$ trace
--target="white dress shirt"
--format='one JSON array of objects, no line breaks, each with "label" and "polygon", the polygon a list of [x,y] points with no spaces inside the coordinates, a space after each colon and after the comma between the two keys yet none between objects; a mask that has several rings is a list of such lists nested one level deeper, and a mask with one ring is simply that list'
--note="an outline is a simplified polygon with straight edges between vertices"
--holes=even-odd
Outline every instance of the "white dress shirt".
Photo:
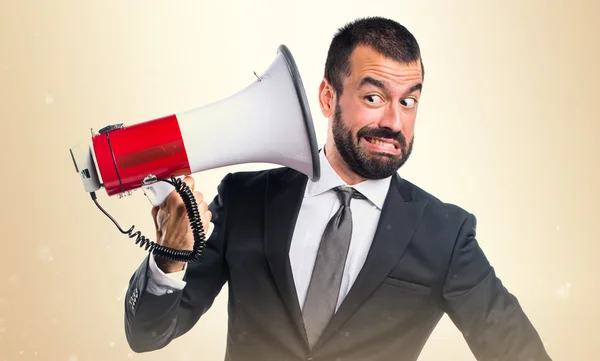
[{"label": "white dress shirt", "polygon": [[[320,153],[321,176],[318,182],[308,181],[291,242],[289,254],[292,272],[300,306],[304,303],[322,235],[329,220],[336,212],[340,205],[339,198],[333,188],[346,184],[333,169],[322,151]],[[352,199],[350,206],[352,211],[353,229],[351,241],[343,275],[340,292],[336,309],[341,303],[350,289],[363,266],[371,245],[379,219],[382,207],[389,188],[391,177],[378,180],[368,180],[352,186],[368,199]],[[185,270],[178,272],[166,274],[159,269],[151,254],[149,266],[149,271],[148,291],[156,295],[160,295],[181,289],[185,286],[186,282],[182,280]]]}]

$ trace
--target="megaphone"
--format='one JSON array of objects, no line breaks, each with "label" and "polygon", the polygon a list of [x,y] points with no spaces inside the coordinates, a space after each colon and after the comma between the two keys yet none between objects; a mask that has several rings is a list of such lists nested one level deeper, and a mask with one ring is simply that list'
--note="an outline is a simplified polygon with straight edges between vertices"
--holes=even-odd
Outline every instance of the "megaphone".
[{"label": "megaphone", "polygon": [[[290,50],[284,45],[279,45],[274,61],[262,75],[254,74],[257,79],[244,89],[212,104],[127,126],[122,123],[109,125],[92,134],[92,145],[71,147],[70,153],[85,190],[90,193],[95,203],[115,224],[121,232],[137,238],[136,243],[157,255],[176,260],[190,262],[199,260],[204,247],[205,238],[193,195],[181,178],[186,175],[221,167],[249,163],[270,163],[293,168],[315,181],[321,177],[317,143],[310,109],[298,68]],[[133,233],[133,227],[126,232],[99,204],[95,192],[103,188],[111,196],[123,196],[141,188],[153,206],[161,205],[171,192],[177,191],[184,200],[194,235],[195,242],[192,250],[176,250],[162,246],[148,240],[138,232]]]}]

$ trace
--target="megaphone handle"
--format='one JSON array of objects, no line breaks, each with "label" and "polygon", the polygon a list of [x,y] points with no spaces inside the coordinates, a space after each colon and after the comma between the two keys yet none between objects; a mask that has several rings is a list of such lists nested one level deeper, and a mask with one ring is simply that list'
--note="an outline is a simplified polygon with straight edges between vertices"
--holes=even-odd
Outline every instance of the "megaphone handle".
[{"label": "megaphone handle", "polygon": [[201,221],[197,203],[192,190],[182,179],[172,176],[170,180],[158,178],[158,182],[154,183],[154,186],[164,182],[168,187],[161,186],[158,190],[159,192],[159,199],[164,196],[163,201],[169,193],[169,187],[171,187],[178,192],[182,199],[184,204],[192,231],[194,242],[192,251],[186,250],[180,250],[174,249],[153,243],[152,248],[153,255],[177,261],[190,262],[198,261],[204,250],[206,239],[204,229]]},{"label": "megaphone handle", "polygon": [[[152,185],[156,185],[160,183],[165,183],[179,193],[184,203],[191,227],[194,240],[193,250],[179,250],[160,245],[148,239],[142,235],[140,231],[133,232],[135,225],[126,231],[100,206],[97,200],[95,192],[90,193],[92,199],[100,210],[115,224],[121,233],[126,234],[131,238],[136,238],[135,243],[151,252],[156,256],[176,261],[185,262],[195,262],[199,260],[203,253],[206,241],[206,238],[198,210],[198,206],[192,191],[186,183],[182,180],[172,176],[170,180],[158,178]],[[168,188],[160,186],[154,189],[160,190],[158,199],[163,196]],[[171,192],[166,192],[167,195]]]},{"label": "megaphone handle", "polygon": [[143,186],[142,188],[145,195],[153,206],[160,206],[169,195],[175,190],[174,186],[167,182],[155,182],[155,183],[148,185]]}]

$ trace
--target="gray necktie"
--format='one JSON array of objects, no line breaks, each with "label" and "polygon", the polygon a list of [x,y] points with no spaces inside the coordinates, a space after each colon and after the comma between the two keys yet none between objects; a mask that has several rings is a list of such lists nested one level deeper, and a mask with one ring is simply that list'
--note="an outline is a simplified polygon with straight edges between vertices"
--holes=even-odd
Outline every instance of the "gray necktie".
[{"label": "gray necktie", "polygon": [[312,349],[335,312],[342,278],[352,232],[352,216],[350,206],[351,198],[365,198],[362,194],[349,187],[340,187],[334,189],[339,196],[341,204],[338,210],[327,224],[320,244],[306,298],[303,309],[304,322],[309,343]]}]

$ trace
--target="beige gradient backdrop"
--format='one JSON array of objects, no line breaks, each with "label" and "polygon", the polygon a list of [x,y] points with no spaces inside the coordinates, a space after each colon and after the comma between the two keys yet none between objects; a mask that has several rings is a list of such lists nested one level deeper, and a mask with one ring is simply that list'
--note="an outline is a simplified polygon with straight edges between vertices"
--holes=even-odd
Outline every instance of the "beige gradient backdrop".
[{"label": "beige gradient backdrop", "polygon": [[[329,40],[337,27],[360,15],[385,15],[402,22],[416,35],[422,48],[427,74],[417,125],[415,152],[401,174],[446,201],[458,204],[477,215],[479,241],[507,287],[516,294],[556,361],[600,361],[598,229],[600,202],[597,135],[600,131],[597,109],[600,79],[600,7],[597,1],[504,1],[500,4],[484,1],[317,1],[300,5],[300,1],[31,1],[3,1],[0,7],[0,114],[2,135],[0,303],[0,361],[27,360],[87,361],[114,360],[223,360],[226,336],[226,287],[206,315],[191,332],[158,352],[133,355],[125,341],[123,327],[123,297],[129,278],[145,255],[97,209],[84,191],[68,153],[70,146],[90,143],[90,130],[114,123],[134,123],[200,106],[232,94],[254,80],[253,71],[262,72],[273,60],[278,44],[288,44],[299,66],[313,112],[320,146],[325,140],[326,122],[318,110],[317,93]],[[459,331],[445,316],[425,347],[420,360],[474,361]],[[126,228],[133,224],[154,240],[149,203],[140,191],[132,197],[117,200],[100,193],[100,203]],[[263,168],[260,164],[213,170],[196,175],[197,186],[211,199],[222,176],[232,170]],[[227,138],[233,129],[218,134],[218,125],[206,121],[206,136]]]}]

